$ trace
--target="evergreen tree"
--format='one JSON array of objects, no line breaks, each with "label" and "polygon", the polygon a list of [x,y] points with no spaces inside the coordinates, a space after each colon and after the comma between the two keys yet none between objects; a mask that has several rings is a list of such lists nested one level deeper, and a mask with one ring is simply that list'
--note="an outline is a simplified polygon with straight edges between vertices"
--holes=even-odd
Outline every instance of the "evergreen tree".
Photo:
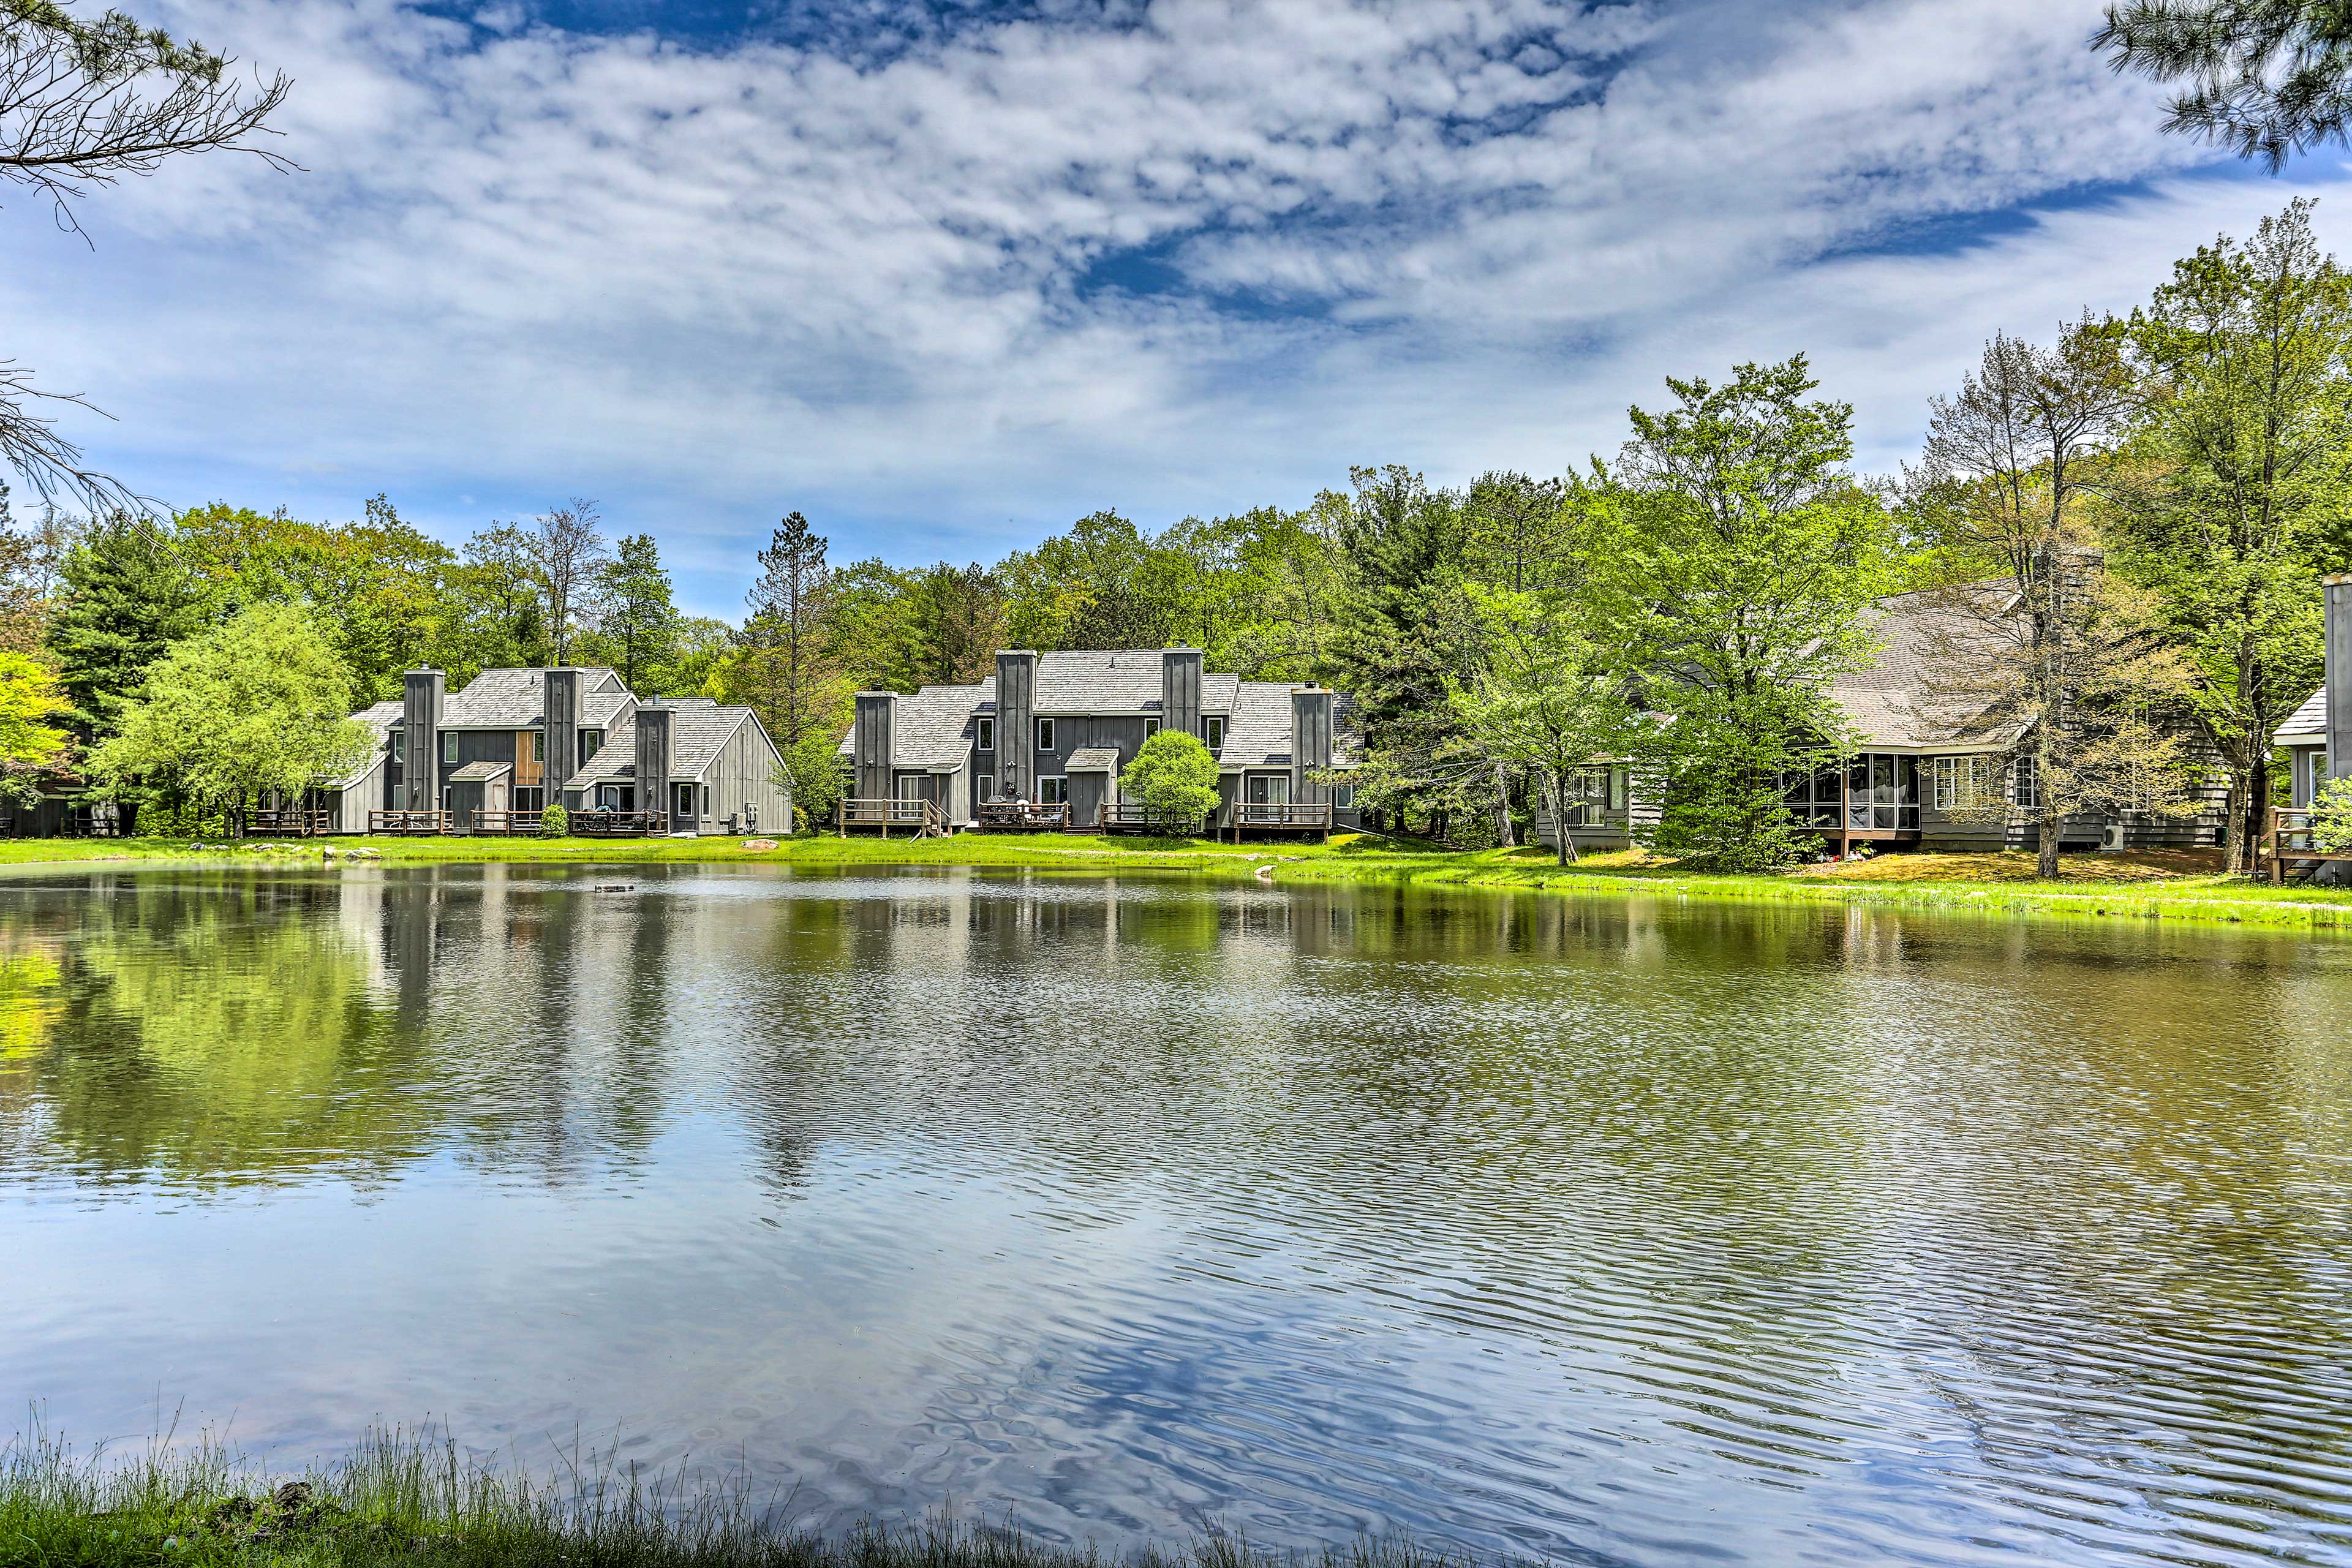
[{"label": "evergreen tree", "polygon": [[49,646],[68,705],[66,725],[81,745],[90,745],[117,732],[122,708],[141,689],[151,666],[173,643],[198,629],[209,611],[212,595],[164,531],[148,521],[119,513],[93,526],[68,552],[59,573],[64,602],[50,628]]},{"label": "evergreen tree", "polygon": [[815,816],[840,796],[835,750],[847,721],[848,695],[828,642],[827,611],[832,598],[833,574],[826,562],[828,541],[814,532],[803,515],[794,510],[783,519],[758,557],[761,572],[747,596],[749,616],[720,678],[730,696],[753,707],[782,756],[795,804]]},{"label": "evergreen tree", "polygon": [[2338,0],[2127,0],[2109,5],[2092,45],[2107,52],[2116,69],[2137,71],[2158,81],[2188,83],[2171,100],[2164,130],[2199,136],[2229,147],[2243,158],[2260,158],[2275,174],[2291,153],[2345,140],[2352,118],[2352,10]]},{"label": "evergreen tree", "polygon": [[661,563],[656,541],[648,534],[622,537],[612,558],[599,569],[594,585],[595,629],[582,639],[584,657],[611,665],[632,691],[663,690],[662,682],[673,674],[680,617],[674,605],[672,582]]}]

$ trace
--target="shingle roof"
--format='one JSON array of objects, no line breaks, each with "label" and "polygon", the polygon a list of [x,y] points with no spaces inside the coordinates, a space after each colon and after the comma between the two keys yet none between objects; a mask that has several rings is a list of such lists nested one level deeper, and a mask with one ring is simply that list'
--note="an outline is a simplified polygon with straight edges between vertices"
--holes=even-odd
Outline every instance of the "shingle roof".
[{"label": "shingle roof", "polygon": [[2281,724],[2273,738],[2273,744],[2288,744],[2290,737],[2317,736],[2318,743],[2325,744],[2327,729],[2327,689],[2325,685]]},{"label": "shingle roof", "polygon": [[1237,682],[1237,697],[1218,756],[1221,768],[1288,766],[1291,761],[1291,683]]},{"label": "shingle roof", "polygon": [[387,743],[390,731],[400,723],[404,715],[404,701],[396,700],[377,703],[352,715],[352,719],[367,726],[373,734],[373,744],[364,761],[340,777],[322,781],[322,787],[340,788],[357,783],[373,770]]},{"label": "shingle roof", "polygon": [[[719,704],[706,698],[664,700],[659,705],[672,714],[670,774],[674,781],[699,780],[739,729],[756,721],[750,707]],[[608,731],[604,743],[566,783],[566,789],[635,776],[635,751],[634,712]]]},{"label": "shingle roof", "polygon": [[1119,765],[1119,752],[1116,746],[1094,746],[1080,748],[1070,752],[1066,763],[1066,771],[1116,771]]},{"label": "shingle roof", "polygon": [[[465,688],[444,698],[443,727],[479,729],[526,729],[544,721],[543,669],[496,667],[480,671]],[[633,700],[615,671],[606,667],[582,667],[579,723],[592,727],[606,724]]]},{"label": "shingle roof", "polygon": [[1890,596],[1878,602],[1872,614],[1869,629],[1883,647],[1871,665],[1834,680],[1832,693],[1866,747],[1988,747],[2011,744],[2021,729],[1966,702],[1932,690],[1931,667],[1943,645],[1972,635],[1979,624],[1952,608],[1939,593],[1932,590]]},{"label": "shingle roof", "polygon": [[1039,655],[1032,710],[1042,715],[1159,712],[1161,701],[1163,655],[1155,650],[1056,650]]},{"label": "shingle roof", "polygon": [[478,761],[464,765],[449,775],[448,782],[472,782],[491,780],[511,772],[513,764],[509,762],[491,761]]}]

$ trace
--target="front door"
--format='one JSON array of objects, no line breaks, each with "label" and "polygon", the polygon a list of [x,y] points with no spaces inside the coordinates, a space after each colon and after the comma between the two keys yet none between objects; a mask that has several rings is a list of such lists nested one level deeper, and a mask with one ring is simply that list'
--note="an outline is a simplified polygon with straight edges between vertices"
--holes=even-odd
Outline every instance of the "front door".
[{"label": "front door", "polygon": [[1290,781],[1287,775],[1257,774],[1249,777],[1247,800],[1254,805],[1288,805]]}]

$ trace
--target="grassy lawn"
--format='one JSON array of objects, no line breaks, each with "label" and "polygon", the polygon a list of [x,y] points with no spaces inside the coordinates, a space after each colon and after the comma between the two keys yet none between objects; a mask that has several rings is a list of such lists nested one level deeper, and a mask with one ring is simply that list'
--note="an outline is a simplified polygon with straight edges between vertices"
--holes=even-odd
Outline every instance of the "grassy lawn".
[{"label": "grassy lawn", "polygon": [[65,864],[162,858],[302,862],[369,851],[388,863],[763,863],[817,868],[855,866],[973,866],[1097,871],[1148,870],[1295,881],[1349,881],[1520,889],[1564,893],[1844,903],[2305,926],[2352,925],[2352,889],[2257,884],[2220,875],[2216,851],[2069,855],[2056,882],[2038,881],[2030,853],[1893,855],[1769,876],[1722,875],[1687,869],[1633,852],[1590,856],[1564,869],[1542,848],[1464,852],[1376,836],[1338,836],[1331,844],[1254,842],[1239,846],[1208,841],[1054,835],[964,835],[947,840],[817,835],[772,841],[733,838],[666,839],[338,838],[300,844],[259,840],[231,849],[166,840],[0,840],[0,865]]}]

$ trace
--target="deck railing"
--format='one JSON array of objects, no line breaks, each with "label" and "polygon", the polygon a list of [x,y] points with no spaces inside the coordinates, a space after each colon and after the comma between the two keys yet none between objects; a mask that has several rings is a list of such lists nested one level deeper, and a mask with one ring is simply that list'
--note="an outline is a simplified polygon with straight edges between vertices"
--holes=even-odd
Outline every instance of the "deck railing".
[{"label": "deck railing", "polygon": [[306,837],[332,832],[333,813],[326,810],[294,809],[257,810],[247,815],[247,831],[256,834]]},{"label": "deck railing", "polygon": [[528,837],[540,836],[543,831],[543,817],[541,812],[499,809],[477,809],[471,815],[470,831],[482,836]]},{"label": "deck railing", "polygon": [[569,827],[572,834],[583,837],[640,837],[663,835],[668,831],[668,815],[658,811],[598,810],[573,811],[569,815]]},{"label": "deck railing", "polygon": [[1107,803],[1099,809],[1097,826],[1105,833],[1154,834],[1170,837],[1193,837],[1207,831],[1204,816],[1173,813],[1134,803]]},{"label": "deck railing", "polygon": [[1046,804],[1013,801],[984,803],[978,807],[976,815],[979,826],[984,829],[1042,832],[1069,831],[1073,826],[1071,811],[1066,802]]},{"label": "deck railing", "polygon": [[887,836],[893,827],[904,827],[917,837],[945,836],[950,827],[945,813],[928,799],[885,798],[845,799],[838,803],[836,813],[836,833],[845,834],[851,828],[876,828]]},{"label": "deck railing", "polygon": [[1328,803],[1267,803],[1244,801],[1236,805],[1236,823],[1240,827],[1309,831],[1328,831],[1333,823],[1333,807]]},{"label": "deck railing", "polygon": [[2269,810],[2267,829],[2263,841],[2263,850],[2268,860],[2269,879],[2274,884],[2284,884],[2289,862],[2324,863],[2352,862],[2352,852],[2326,852],[2315,847],[2313,837],[2315,813],[2310,808],[2273,807]]},{"label": "deck railing", "polygon": [[403,810],[371,810],[368,815],[370,833],[400,836],[436,835],[455,832],[453,814],[441,811]]}]

